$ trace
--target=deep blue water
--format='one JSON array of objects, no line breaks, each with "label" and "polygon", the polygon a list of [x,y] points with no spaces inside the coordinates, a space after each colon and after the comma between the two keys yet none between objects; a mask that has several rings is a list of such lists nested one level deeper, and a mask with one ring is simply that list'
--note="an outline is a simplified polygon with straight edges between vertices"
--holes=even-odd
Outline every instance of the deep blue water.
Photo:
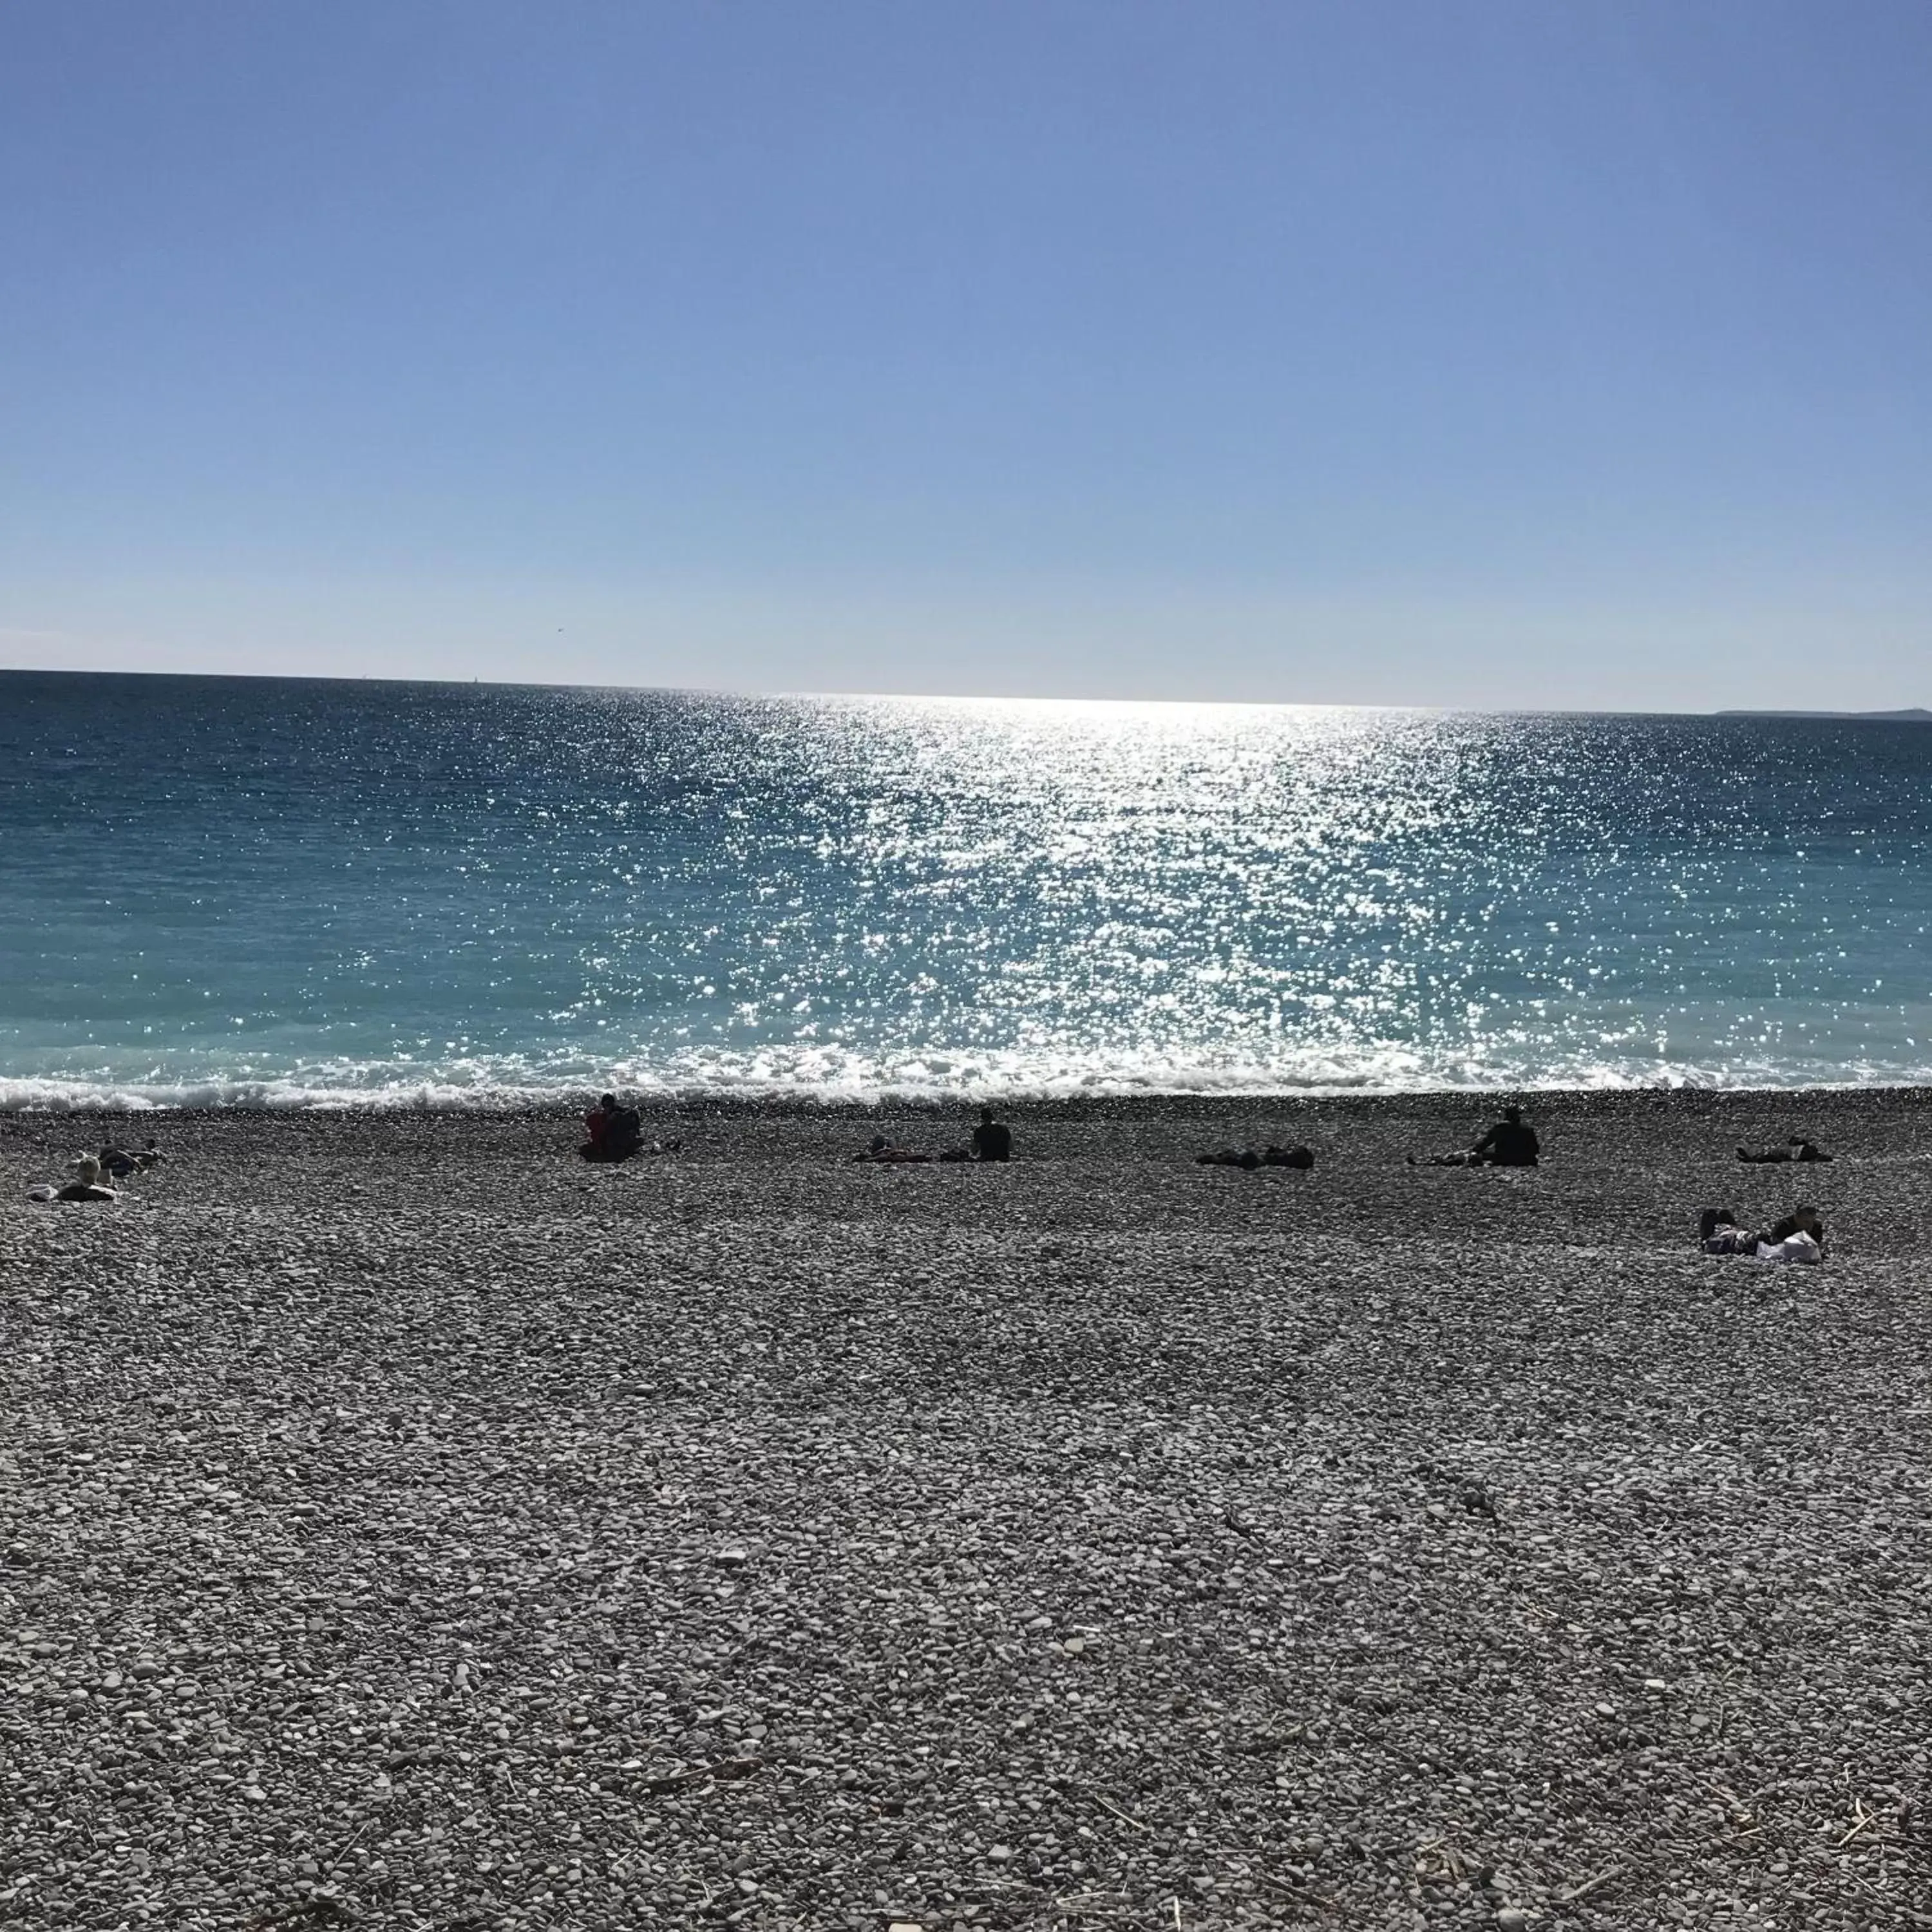
[{"label": "deep blue water", "polygon": [[1468,716],[1280,708],[723,697],[546,688],[0,673],[0,1101],[485,1100],[605,1086],[854,1094],[1917,1081],[1932,1077],[1932,726],[1791,720]]}]

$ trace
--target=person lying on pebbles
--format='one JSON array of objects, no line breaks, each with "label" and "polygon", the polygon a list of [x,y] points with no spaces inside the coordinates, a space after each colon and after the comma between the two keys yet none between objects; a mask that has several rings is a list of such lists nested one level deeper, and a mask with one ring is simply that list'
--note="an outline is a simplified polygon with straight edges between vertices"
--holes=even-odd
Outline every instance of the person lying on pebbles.
[{"label": "person lying on pebbles", "polygon": [[970,1164],[985,1158],[965,1146],[948,1148],[934,1154],[917,1151],[890,1144],[884,1136],[876,1136],[868,1148],[850,1156],[853,1162],[882,1164]]},{"label": "person lying on pebbles", "polygon": [[154,1140],[150,1138],[140,1153],[129,1152],[110,1144],[103,1147],[98,1158],[103,1172],[116,1179],[125,1179],[138,1172],[146,1171],[160,1163],[164,1159]]},{"label": "person lying on pebbles", "polygon": [[1250,1171],[1264,1166],[1306,1170],[1314,1166],[1313,1150],[1302,1144],[1286,1148],[1271,1144],[1258,1153],[1252,1145],[1237,1150],[1231,1146],[1196,1156],[1197,1164],[1238,1167]]},{"label": "person lying on pebbles", "polygon": [[850,1156],[854,1162],[886,1164],[929,1164],[936,1158],[933,1155],[892,1145],[883,1134],[875,1136],[867,1149]]},{"label": "person lying on pebbles", "polygon": [[968,1144],[946,1148],[935,1154],[920,1152],[890,1144],[884,1134],[875,1135],[868,1148],[850,1157],[856,1163],[913,1164],[988,1162],[1004,1164],[1012,1159],[1012,1136],[1010,1127],[995,1120],[990,1106],[981,1108],[980,1120]]},{"label": "person lying on pebbles", "polygon": [[1808,1139],[1792,1135],[1784,1145],[1756,1151],[1739,1144],[1736,1150],[1738,1160],[1749,1164],[1780,1164],[1795,1162],[1828,1162],[1834,1158]]},{"label": "person lying on pebbles", "polygon": [[119,1198],[114,1190],[102,1184],[100,1162],[93,1156],[82,1156],[75,1163],[74,1179],[57,1188],[48,1183],[29,1190],[28,1198],[44,1202],[112,1202]]},{"label": "person lying on pebbles", "polygon": [[1704,1252],[1716,1255],[1743,1255],[1766,1261],[1814,1263],[1822,1260],[1826,1252],[1826,1235],[1821,1216],[1815,1208],[1802,1204],[1762,1232],[1753,1232],[1737,1224],[1734,1210],[1706,1209],[1700,1217],[1700,1236]]}]

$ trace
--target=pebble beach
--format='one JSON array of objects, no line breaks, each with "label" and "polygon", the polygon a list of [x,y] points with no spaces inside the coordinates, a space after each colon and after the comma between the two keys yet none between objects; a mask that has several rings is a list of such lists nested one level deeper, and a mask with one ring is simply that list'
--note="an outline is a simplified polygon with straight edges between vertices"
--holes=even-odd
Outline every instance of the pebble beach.
[{"label": "pebble beach", "polygon": [[[932,1149],[964,1138],[963,1112],[662,1107],[646,1123],[681,1151],[593,1169],[566,1114],[226,1112],[0,1117],[0,1923],[39,1928],[755,1928],[1649,1927],[1932,1928],[1932,1091],[1532,1095],[1545,1164],[1526,1172],[1410,1168],[1405,1156],[1467,1144],[1495,1113],[1483,1096],[1076,1102],[1015,1108],[1010,1166],[850,1165],[873,1132]],[[1832,1241],[1822,1268],[1772,1268],[1697,1252],[1700,1207],[1766,1221],[1802,1201],[1822,1208]],[[155,1135],[168,1160],[104,1207],[28,1202],[80,1150]],[[1200,1150],[1305,1141],[1312,1173],[1199,1168]],[[1732,1150],[1799,1132],[1834,1153],[1829,1166],[1742,1167]]]}]

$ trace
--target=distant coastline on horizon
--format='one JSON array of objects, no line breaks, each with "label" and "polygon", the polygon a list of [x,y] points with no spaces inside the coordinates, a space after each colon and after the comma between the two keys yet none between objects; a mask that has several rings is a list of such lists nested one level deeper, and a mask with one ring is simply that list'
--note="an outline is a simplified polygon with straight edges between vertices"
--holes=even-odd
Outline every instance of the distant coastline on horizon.
[{"label": "distant coastline on horizon", "polygon": [[1792,718],[1881,722],[1932,723],[1932,710],[1922,707],[1910,707],[1896,710],[1869,711],[1842,711],[1824,710],[1781,710],[1727,709],[1718,710],[1714,715],[1722,718]]}]

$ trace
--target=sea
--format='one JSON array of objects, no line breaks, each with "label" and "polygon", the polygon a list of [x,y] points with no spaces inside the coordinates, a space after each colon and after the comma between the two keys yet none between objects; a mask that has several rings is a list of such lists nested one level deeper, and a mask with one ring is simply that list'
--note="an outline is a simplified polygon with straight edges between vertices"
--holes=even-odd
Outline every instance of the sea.
[{"label": "sea", "polygon": [[1922,1082],[1932,1077],[1932,724],[1790,718],[1464,714],[1382,710],[837,697],[752,698],[644,690],[0,672],[0,1106],[512,1107],[594,1094],[863,1100],[1661,1086],[1786,1087]]}]

